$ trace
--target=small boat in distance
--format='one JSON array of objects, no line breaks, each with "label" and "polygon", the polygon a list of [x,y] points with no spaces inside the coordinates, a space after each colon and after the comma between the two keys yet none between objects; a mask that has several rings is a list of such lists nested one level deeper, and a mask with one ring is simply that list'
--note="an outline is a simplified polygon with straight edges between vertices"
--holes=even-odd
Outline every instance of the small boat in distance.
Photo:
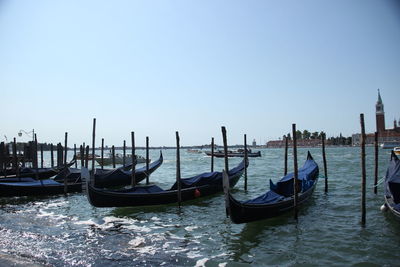
[{"label": "small boat in distance", "polygon": [[189,153],[200,154],[204,152],[202,150],[194,149],[187,149],[186,151]]},{"label": "small boat in distance", "polygon": [[396,155],[400,155],[400,145],[399,147],[395,147],[393,150],[393,151]]},{"label": "small boat in distance", "polygon": [[396,147],[400,147],[400,141],[385,141],[387,142],[383,142],[381,145],[381,148],[384,149],[392,149]]},{"label": "small boat in distance", "polygon": [[[228,150],[228,152],[227,156],[230,157],[244,157],[245,155],[245,150],[243,149],[239,149],[235,151]],[[253,152],[252,153],[251,149],[248,149],[247,152],[247,156],[250,157],[261,157],[261,151]],[[223,150],[217,150],[219,151],[214,151],[213,155],[216,157],[224,157],[225,155]],[[206,155],[211,156],[212,156],[212,152],[210,151],[205,151]]]},{"label": "small boat in distance", "polygon": [[[101,166],[113,165],[113,159],[111,154],[110,154],[106,156],[108,157],[104,157],[102,162],[102,160],[101,157],[96,157],[95,159],[97,163]],[[116,154],[115,155],[115,164],[123,164],[123,155],[118,153]],[[136,155],[136,163],[138,164],[142,163],[146,163],[146,158],[142,157],[144,156]],[[125,164],[131,164],[132,162],[132,156],[131,154],[127,154],[125,158]],[[151,162],[150,158],[149,160],[149,164]]]}]

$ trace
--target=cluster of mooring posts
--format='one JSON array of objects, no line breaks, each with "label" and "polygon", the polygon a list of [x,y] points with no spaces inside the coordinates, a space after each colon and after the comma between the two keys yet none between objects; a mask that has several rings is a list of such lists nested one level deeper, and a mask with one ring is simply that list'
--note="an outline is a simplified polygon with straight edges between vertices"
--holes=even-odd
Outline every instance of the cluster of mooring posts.
[{"label": "cluster of mooring posts", "polygon": [[[298,174],[297,151],[297,143],[296,128],[296,124],[292,124],[293,146],[293,153],[294,175],[294,181],[298,180]],[[325,150],[325,134],[323,134],[321,139],[322,145],[322,153],[324,169],[325,181],[325,193],[329,192],[328,191],[328,183],[327,164]],[[223,175],[227,177],[227,170],[229,170],[227,152],[228,154],[227,145],[226,129],[223,125],[221,129],[222,131],[223,141],[225,157],[225,167],[223,171]],[[294,218],[298,221],[298,182],[293,182],[294,202]],[[225,202],[226,214],[229,218],[229,203],[227,191],[228,191],[229,185],[228,179],[223,179],[224,183],[223,186],[225,194]],[[284,176],[288,175],[287,174],[288,168],[288,139],[285,135],[284,172]],[[245,158],[246,162],[248,160],[246,150],[247,146],[246,139],[246,133],[244,136]],[[245,171],[245,177],[244,188],[247,192],[247,171]],[[212,137],[212,144],[214,139]],[[213,160],[210,161],[213,162]]]},{"label": "cluster of mooring posts", "polygon": [[[137,163],[137,159],[135,143],[135,134],[132,130],[131,135],[131,165],[132,163],[131,172],[131,185],[133,188],[136,184],[136,177],[135,172]],[[96,118],[93,119],[92,144],[92,152],[91,163],[92,161],[91,168],[92,170],[90,175],[91,175],[90,181],[92,185],[94,184],[95,166],[95,149],[96,127]],[[145,147],[146,155],[146,170],[145,174],[146,178],[146,185],[150,184],[149,179],[149,164],[150,160],[149,155],[149,138],[150,137],[146,136],[146,149]],[[101,151],[100,162],[101,168],[103,171],[104,163],[104,138],[102,138],[101,145]],[[123,140],[123,161],[122,165],[125,167],[127,165],[126,156],[126,140]],[[116,162],[115,147],[113,144],[111,149],[112,159],[112,165],[115,170],[116,167]],[[88,158],[89,146],[87,146],[86,160]],[[81,166],[88,168],[88,164],[86,162],[85,166]]]},{"label": "cluster of mooring posts", "polygon": [[[39,147],[36,134],[35,133],[34,140],[29,142],[23,145],[23,151],[17,151],[17,147],[16,138],[13,139],[12,148],[12,153],[10,153],[9,147],[3,142],[0,143],[0,176],[5,178],[10,177],[20,177],[20,169],[22,168],[29,167],[38,173],[39,165],[39,161],[38,154],[40,150],[40,168],[44,168],[43,143]],[[61,143],[57,143],[56,166],[54,163],[54,148],[53,144],[50,144],[51,156],[51,168],[57,167],[58,168],[66,165],[66,152],[64,153]]]},{"label": "cluster of mooring posts", "polygon": [[[14,176],[19,177],[19,162],[24,168],[26,161],[32,162],[31,166],[36,170],[36,177],[37,179],[39,165],[38,162],[38,146],[36,134],[34,134],[34,141],[24,145],[24,154],[18,153],[15,137],[12,148],[12,154],[4,143],[0,143],[0,168],[3,173],[2,177],[7,177],[8,173],[13,173]],[[79,148],[80,152],[77,155],[77,147],[75,143],[73,149],[74,153],[73,160],[69,163],[67,162],[68,144],[68,132],[65,133],[64,143],[64,147],[58,142],[56,151],[57,155],[57,168],[65,168],[74,164],[76,169],[78,164],[77,159],[80,159],[81,167],[88,168],[89,160],[91,160],[91,184],[94,184],[95,166],[95,162],[97,155],[95,154],[96,124],[96,120],[94,117],[93,122],[92,144],[91,155],[89,146],[84,143]],[[182,195],[180,159],[180,141],[179,132],[176,130],[176,176],[178,200],[178,206],[181,206]],[[361,114],[362,136],[362,165],[363,171],[362,194],[362,223],[365,224],[365,132],[364,127],[363,114]],[[137,159],[135,148],[135,134],[132,130],[131,135],[132,152],[131,161],[132,166],[131,171],[131,186],[133,187],[137,185],[135,174]],[[294,181],[298,180],[297,148],[296,124],[292,124]],[[224,152],[224,171],[225,175],[229,170],[227,137],[226,133],[226,129],[223,125],[221,129],[222,133]],[[323,133],[322,138],[322,153],[325,178],[325,192],[328,192],[328,182],[327,165],[325,151],[325,136]],[[293,182],[294,197],[294,218],[298,219],[298,182]],[[145,174],[147,186],[149,183],[149,138],[147,135],[146,140],[146,170]],[[288,170],[288,138],[285,136],[284,175],[286,175]],[[214,136],[211,139],[211,172],[214,172]],[[100,165],[102,170],[104,165],[104,138],[101,138],[101,145]],[[248,162],[247,145],[247,137],[244,133],[244,158],[246,163]],[[111,147],[112,162],[113,167],[115,170],[116,164],[115,146]],[[123,142],[123,166],[127,165],[126,158],[126,139]],[[54,168],[54,147],[52,143],[50,146],[51,158],[51,167]],[[248,187],[247,174],[247,168],[244,168],[244,189],[246,192]],[[43,145],[40,146],[41,164],[41,169],[44,166]],[[68,185],[67,176],[64,176],[64,193],[68,193]],[[375,180],[375,185],[377,178],[377,164],[375,170],[376,175]],[[377,150],[375,150],[376,160],[377,163]],[[83,184],[87,181],[82,181],[82,186]]]}]

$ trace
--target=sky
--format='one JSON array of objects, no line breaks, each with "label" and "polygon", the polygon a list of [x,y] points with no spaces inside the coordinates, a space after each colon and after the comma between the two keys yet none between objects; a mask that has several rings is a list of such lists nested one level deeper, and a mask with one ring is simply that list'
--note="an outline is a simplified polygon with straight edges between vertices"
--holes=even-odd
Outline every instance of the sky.
[{"label": "sky", "polygon": [[400,120],[399,100],[400,89],[400,1],[356,0],[310,0],[192,1],[183,0],[121,1],[78,0],[58,1],[46,0],[24,1],[0,0],[0,86],[1,112],[0,141],[9,140],[25,141],[31,138],[27,135],[17,136],[20,129],[28,132],[34,129],[39,142],[62,142],[67,131],[69,144],[91,143],[93,118],[96,118],[96,145],[103,137],[108,145],[122,145],[124,139],[130,145],[130,132],[135,131],[136,145],[145,145],[145,137],[149,136],[151,146],[175,146],[175,131],[179,131],[181,145],[197,145],[210,143],[212,136],[217,144],[222,144],[221,126],[227,126],[228,144],[241,144],[245,133],[249,142],[255,139],[258,144],[277,139],[290,132],[294,122],[299,130],[324,131],[328,136],[349,135],[360,132],[359,113],[365,113],[366,132],[375,132],[375,106],[379,87],[385,108],[386,126],[392,128],[394,119]]}]

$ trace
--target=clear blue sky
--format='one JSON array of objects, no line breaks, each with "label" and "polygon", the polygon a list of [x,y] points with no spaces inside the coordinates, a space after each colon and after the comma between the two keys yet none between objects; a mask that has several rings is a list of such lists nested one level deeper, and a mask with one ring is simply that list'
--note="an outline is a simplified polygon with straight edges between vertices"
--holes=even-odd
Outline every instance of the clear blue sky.
[{"label": "clear blue sky", "polygon": [[[296,123],[299,130],[324,131],[330,136],[347,135],[360,131],[359,114],[365,112],[367,132],[375,131],[375,105],[377,98],[377,88],[381,88],[386,114],[386,125],[392,127],[394,118],[400,119],[400,1],[357,0],[319,1],[213,1],[89,1],[0,1],[0,86],[1,112],[0,141],[6,135],[10,141],[22,129],[28,131],[34,128],[40,141],[58,142],[63,140],[65,131],[69,132],[69,143],[91,142],[92,117],[97,117],[97,145],[103,136],[108,144],[122,144],[124,139],[130,140],[130,132],[135,131],[138,145],[144,145],[145,136],[150,136],[150,145],[175,145],[175,130],[180,132],[182,145],[209,143],[212,136],[221,144],[221,125],[227,126],[229,144],[243,143],[243,134],[247,132],[249,142],[254,138],[259,142],[278,138],[291,131],[291,124]],[[17,140],[28,140],[27,136]]]}]

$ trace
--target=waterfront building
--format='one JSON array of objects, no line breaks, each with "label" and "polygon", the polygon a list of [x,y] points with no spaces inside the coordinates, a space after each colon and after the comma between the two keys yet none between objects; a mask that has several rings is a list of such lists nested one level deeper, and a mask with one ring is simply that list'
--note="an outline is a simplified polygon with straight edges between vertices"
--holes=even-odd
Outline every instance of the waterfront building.
[{"label": "waterfront building", "polygon": [[[382,144],[390,142],[393,143],[400,142],[400,121],[398,122],[394,118],[393,128],[386,129],[385,118],[384,105],[380,94],[380,90],[378,88],[378,98],[377,102],[375,106],[376,110],[376,131],[378,134],[378,144]],[[359,146],[361,139],[361,134],[352,134],[352,140],[353,146]],[[367,133],[366,136],[366,144],[373,144],[375,137],[375,133]]]}]

